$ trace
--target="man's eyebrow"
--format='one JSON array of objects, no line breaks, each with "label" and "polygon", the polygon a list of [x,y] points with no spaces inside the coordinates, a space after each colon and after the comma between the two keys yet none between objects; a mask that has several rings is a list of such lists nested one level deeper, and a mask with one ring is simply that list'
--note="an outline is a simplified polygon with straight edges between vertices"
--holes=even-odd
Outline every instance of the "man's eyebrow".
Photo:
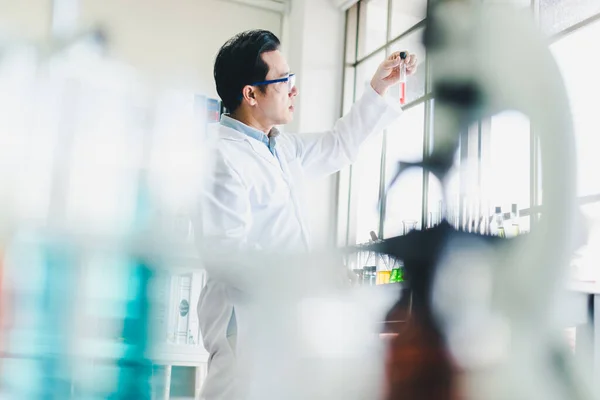
[{"label": "man's eyebrow", "polygon": [[286,77],[291,74],[290,73],[289,71],[284,73],[283,73],[278,76],[281,78]]}]

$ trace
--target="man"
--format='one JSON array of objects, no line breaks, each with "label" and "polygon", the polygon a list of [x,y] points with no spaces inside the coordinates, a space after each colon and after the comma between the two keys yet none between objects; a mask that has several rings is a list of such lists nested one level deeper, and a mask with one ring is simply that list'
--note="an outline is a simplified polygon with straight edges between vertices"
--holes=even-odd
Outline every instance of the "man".
[{"label": "man", "polygon": [[[383,97],[390,86],[399,82],[399,65],[404,62],[410,75],[416,70],[416,58],[411,54],[401,61],[399,53],[394,53],[380,65],[364,95],[356,103],[348,114],[339,120],[331,131],[314,134],[280,134],[274,126],[288,124],[293,119],[295,98],[298,94],[294,76],[281,52],[279,39],[269,31],[256,30],[241,33],[224,44],[217,55],[214,67],[214,76],[218,93],[230,114],[224,116],[214,132],[218,137],[214,172],[208,177],[202,204],[202,233],[204,242],[241,249],[306,251],[310,249],[309,233],[301,199],[303,184],[306,178],[324,176],[338,171],[356,160],[360,145],[371,135],[379,132],[398,117],[401,111],[397,101],[393,103]],[[198,311],[204,344],[210,355],[208,374],[201,397],[206,400],[222,400],[235,398],[235,318],[231,288],[209,276],[199,300]]]}]

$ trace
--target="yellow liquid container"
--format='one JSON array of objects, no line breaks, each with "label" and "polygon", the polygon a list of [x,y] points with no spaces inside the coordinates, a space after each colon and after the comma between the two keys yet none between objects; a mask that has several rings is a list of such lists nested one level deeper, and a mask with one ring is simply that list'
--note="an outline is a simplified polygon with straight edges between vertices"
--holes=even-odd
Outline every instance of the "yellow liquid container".
[{"label": "yellow liquid container", "polygon": [[391,271],[387,270],[383,270],[381,271],[377,271],[377,274],[376,283],[378,285],[391,283],[390,282]]}]

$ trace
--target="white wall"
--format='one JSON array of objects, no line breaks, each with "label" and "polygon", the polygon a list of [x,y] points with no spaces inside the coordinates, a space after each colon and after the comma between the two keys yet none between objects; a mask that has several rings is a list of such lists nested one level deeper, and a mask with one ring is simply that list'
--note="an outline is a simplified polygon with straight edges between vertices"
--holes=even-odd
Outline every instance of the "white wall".
[{"label": "white wall", "polygon": [[[291,14],[284,19],[283,46],[292,70],[297,73],[297,84],[300,92],[296,104],[295,120],[285,130],[297,132],[313,132],[331,129],[341,112],[342,63],[344,38],[344,13],[334,7],[332,2],[323,0],[292,0]],[[335,236],[337,201],[337,176],[332,176],[313,183],[308,187],[306,203],[309,214],[313,243],[316,248],[334,243]]]},{"label": "white wall", "polygon": [[[147,79],[150,84],[160,86],[175,86],[215,96],[212,68],[215,56],[220,46],[228,39],[237,33],[247,29],[260,28],[271,30],[277,35],[281,35],[282,19],[281,14],[221,0],[79,0],[79,28],[86,28],[97,25],[105,26],[109,35],[110,54],[137,68]],[[0,0],[0,41],[5,36],[22,38],[28,40],[42,40],[50,37],[51,10],[52,0]]]},{"label": "white wall", "polygon": [[270,30],[279,36],[282,23],[281,16],[277,13],[219,0],[81,0],[82,21],[87,25],[99,23],[107,27],[111,35],[113,52],[115,56],[128,62],[152,78],[155,84],[183,87],[216,96],[213,78],[213,68],[214,58],[220,46],[235,34],[248,29],[261,28]]},{"label": "white wall", "polygon": [[50,30],[51,17],[50,19],[51,4],[50,0],[0,0],[0,39],[5,38],[17,38],[27,40],[40,40],[46,37]]}]

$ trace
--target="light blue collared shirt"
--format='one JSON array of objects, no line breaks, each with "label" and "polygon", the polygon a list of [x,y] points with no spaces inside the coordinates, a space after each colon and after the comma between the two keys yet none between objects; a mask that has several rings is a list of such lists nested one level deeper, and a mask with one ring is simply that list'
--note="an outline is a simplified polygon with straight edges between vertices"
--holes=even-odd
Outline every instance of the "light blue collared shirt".
[{"label": "light blue collared shirt", "polygon": [[234,129],[252,138],[260,141],[264,143],[272,154],[275,156],[276,137],[279,132],[275,129],[273,129],[270,136],[268,136],[263,132],[259,130],[249,126],[237,120],[232,118],[228,115],[224,113],[221,118],[220,124],[227,127]]}]

